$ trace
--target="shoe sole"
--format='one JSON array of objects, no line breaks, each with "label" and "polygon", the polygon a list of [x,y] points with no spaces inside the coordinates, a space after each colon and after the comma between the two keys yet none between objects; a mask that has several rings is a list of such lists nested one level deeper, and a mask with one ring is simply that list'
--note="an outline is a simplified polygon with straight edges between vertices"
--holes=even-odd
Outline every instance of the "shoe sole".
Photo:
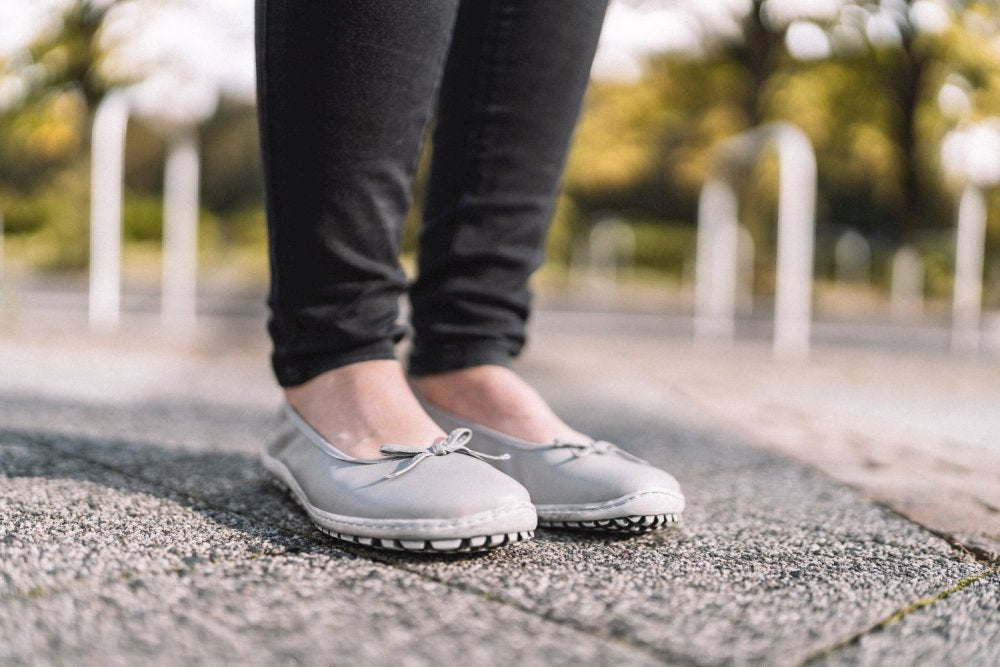
[{"label": "shoe sole", "polygon": [[494,535],[457,539],[429,540],[406,540],[373,538],[348,535],[331,531],[321,526],[317,526],[324,534],[339,540],[370,547],[387,550],[428,553],[474,553],[488,551],[492,549],[530,539],[534,536],[534,531],[503,533]]},{"label": "shoe sole", "polygon": [[272,484],[279,490],[285,493],[304,510],[318,529],[328,536],[338,540],[373,548],[394,551],[425,553],[471,553],[484,552],[503,546],[534,538],[534,531],[525,531],[474,536],[463,538],[450,538],[433,540],[382,538],[352,535],[334,531],[321,525],[313,519],[308,507],[294,490],[273,473],[268,475]]},{"label": "shoe sole", "polygon": [[659,529],[669,524],[679,522],[681,518],[680,512],[654,515],[637,515],[608,519],[580,521],[550,520],[539,518],[539,526],[549,528],[562,528],[576,530],[637,534]]}]

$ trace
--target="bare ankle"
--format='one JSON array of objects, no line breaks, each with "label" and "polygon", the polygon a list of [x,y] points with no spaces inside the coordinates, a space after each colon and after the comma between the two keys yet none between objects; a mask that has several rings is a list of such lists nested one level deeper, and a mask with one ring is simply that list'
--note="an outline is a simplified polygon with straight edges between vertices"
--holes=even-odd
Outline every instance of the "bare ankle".
[{"label": "bare ankle", "polygon": [[551,409],[541,396],[513,370],[503,366],[483,365],[413,378],[412,384],[429,402],[464,418],[509,435],[531,442],[550,443],[556,438],[569,439],[587,438],[565,424]]},{"label": "bare ankle", "polygon": [[378,456],[380,447],[385,444],[429,445],[444,434],[422,409],[410,389],[400,364],[394,360],[374,360],[356,363],[330,370],[301,385],[285,389],[286,400],[315,429],[334,446],[351,456],[366,457]]}]

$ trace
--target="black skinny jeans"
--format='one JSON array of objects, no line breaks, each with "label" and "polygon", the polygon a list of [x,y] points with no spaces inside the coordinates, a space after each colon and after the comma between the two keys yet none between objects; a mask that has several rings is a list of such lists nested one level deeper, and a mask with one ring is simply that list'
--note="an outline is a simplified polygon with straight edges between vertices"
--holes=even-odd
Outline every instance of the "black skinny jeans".
[{"label": "black skinny jeans", "polygon": [[577,119],[607,0],[257,0],[258,97],[271,261],[270,317],[274,370],[281,386],[298,385],[329,369],[364,360],[392,358],[405,329],[398,323],[398,298],[409,285],[398,263],[401,226],[411,202],[411,186],[426,127],[436,106],[432,162],[420,240],[419,275],[410,289],[414,335],[409,372],[420,375],[482,364],[506,364],[523,347],[530,302],[528,279],[541,262],[543,243],[567,149]]}]

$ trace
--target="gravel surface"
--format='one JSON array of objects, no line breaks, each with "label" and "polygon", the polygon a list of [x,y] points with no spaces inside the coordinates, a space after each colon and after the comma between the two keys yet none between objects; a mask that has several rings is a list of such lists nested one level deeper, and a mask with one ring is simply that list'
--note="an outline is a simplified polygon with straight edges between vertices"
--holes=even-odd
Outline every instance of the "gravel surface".
[{"label": "gravel surface", "polygon": [[[406,557],[340,544],[321,536],[290,501],[268,484],[254,457],[257,436],[270,422],[271,412],[200,404],[99,405],[10,395],[0,402],[0,584],[0,663],[77,663],[324,663],[430,664],[462,656],[479,664],[607,664],[764,662],[795,665],[859,634],[866,639],[833,653],[836,659],[873,662],[892,649],[919,659],[931,649],[872,631],[884,618],[986,571],[942,540],[805,467],[661,415],[631,414],[622,405],[588,405],[575,398],[560,407],[585,428],[602,426],[639,454],[675,471],[691,502],[682,526],[630,540],[541,530],[535,540],[478,557]],[[953,649],[975,661],[990,654],[989,633],[997,621],[982,610],[996,601],[996,590],[984,584],[961,591],[971,602],[954,595],[905,617],[898,628],[948,625],[963,632],[938,638],[937,652]]]},{"label": "gravel surface", "polygon": [[[641,537],[617,538],[541,529],[534,540],[478,556],[405,556],[336,542],[317,532],[298,508],[267,482],[255,452],[273,417],[276,396],[258,345],[245,348],[161,349],[136,341],[94,344],[56,338],[18,345],[0,341],[0,664],[386,664],[687,664],[997,664],[999,577],[985,562],[814,469],[766,450],[747,434],[694,419],[685,405],[642,377],[608,373],[586,383],[560,366],[528,360],[524,370],[572,423],[591,434],[614,441],[675,473],[690,500],[683,524]],[[41,379],[8,372],[46,369]]]}]

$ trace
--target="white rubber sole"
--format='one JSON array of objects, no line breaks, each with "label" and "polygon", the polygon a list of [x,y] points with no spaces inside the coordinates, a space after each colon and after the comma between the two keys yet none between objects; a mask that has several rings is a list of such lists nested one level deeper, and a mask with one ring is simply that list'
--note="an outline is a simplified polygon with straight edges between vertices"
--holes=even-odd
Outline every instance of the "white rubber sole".
[{"label": "white rubber sole", "polygon": [[317,524],[318,528],[327,535],[336,539],[374,548],[397,551],[447,553],[471,553],[487,551],[502,546],[534,538],[534,531],[516,532],[457,539],[427,540],[408,540],[375,538],[346,535],[328,530]]},{"label": "white rubber sole", "polygon": [[670,489],[648,489],[615,499],[594,503],[552,505],[536,505],[539,525],[544,527],[620,533],[644,533],[680,521],[685,505],[684,496]]},{"label": "white rubber sole", "polygon": [[624,517],[598,520],[572,521],[561,519],[549,520],[539,517],[539,527],[560,528],[578,530],[636,534],[659,529],[669,524],[678,522],[681,518],[681,513],[671,513],[669,514],[647,515],[635,515]]},{"label": "white rubber sole", "polygon": [[410,539],[354,535],[337,531],[323,524],[302,496],[299,490],[285,480],[282,474],[267,468],[270,480],[275,487],[284,492],[303,509],[320,531],[335,539],[372,548],[396,551],[432,553],[470,553],[481,552],[534,538],[534,530],[482,535],[458,538],[426,539]]}]

